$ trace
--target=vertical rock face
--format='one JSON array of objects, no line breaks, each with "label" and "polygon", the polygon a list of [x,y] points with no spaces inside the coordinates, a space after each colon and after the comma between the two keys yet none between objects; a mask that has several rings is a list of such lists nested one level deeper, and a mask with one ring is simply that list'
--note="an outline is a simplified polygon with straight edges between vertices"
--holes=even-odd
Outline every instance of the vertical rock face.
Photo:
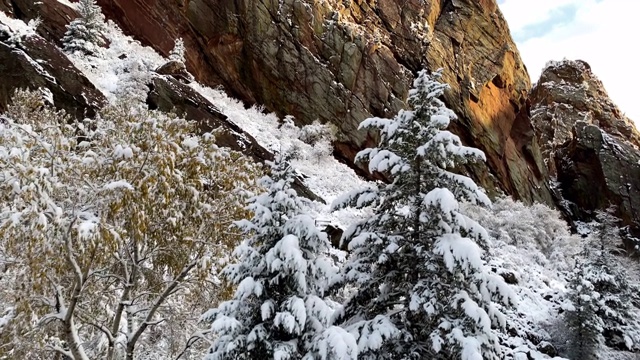
[{"label": "vertical rock face", "polygon": [[630,120],[626,118],[608,96],[603,85],[592,73],[588,64],[582,61],[564,61],[552,63],[543,71],[540,80],[531,92],[531,117],[539,139],[539,143],[543,144],[542,153],[550,173],[556,177],[563,198],[568,201],[565,205],[572,216],[586,220],[591,218],[594,210],[603,210],[612,205],[617,206],[617,215],[625,225],[630,226],[633,235],[640,238],[640,134]]},{"label": "vertical rock face", "polygon": [[11,16],[13,15],[13,8],[9,0],[0,0],[0,11],[1,11]]},{"label": "vertical rock face", "polygon": [[501,190],[523,200],[553,201],[546,186],[546,173],[528,116],[525,99],[530,87],[529,79],[503,18],[494,0],[188,0],[98,0],[106,14],[132,35],[166,54],[173,45],[173,38],[182,37],[188,47],[187,66],[197,79],[209,85],[223,85],[227,91],[249,103],[259,103],[280,115],[291,114],[302,124],[318,120],[335,123],[342,132],[336,146],[338,156],[350,162],[358,150],[372,143],[375,135],[357,131],[358,124],[368,116],[392,116],[402,107],[415,72],[425,66],[432,70],[444,68],[446,81],[453,85],[444,100],[461,118],[451,126],[466,142],[484,150],[488,159],[488,169],[472,169],[477,179],[487,188]]}]

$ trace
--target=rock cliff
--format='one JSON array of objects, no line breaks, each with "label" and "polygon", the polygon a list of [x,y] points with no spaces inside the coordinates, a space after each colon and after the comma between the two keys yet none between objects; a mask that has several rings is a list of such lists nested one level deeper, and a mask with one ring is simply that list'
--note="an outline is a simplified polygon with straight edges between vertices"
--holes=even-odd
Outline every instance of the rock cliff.
[{"label": "rock cliff", "polygon": [[616,214],[630,229],[633,236],[640,237],[640,134],[633,123],[610,99],[601,81],[592,73],[589,65],[583,61],[551,62],[543,72],[540,79],[531,92],[531,119],[536,132],[549,173],[556,178],[559,189],[564,200],[561,204],[572,217],[585,220],[592,218],[594,210],[603,210],[612,205],[616,206]]},{"label": "rock cliff", "polygon": [[494,0],[350,0],[346,1],[284,0],[195,0],[185,1],[163,0],[98,0],[107,16],[117,22],[128,33],[165,54],[172,48],[174,38],[183,37],[188,49],[187,66],[198,80],[209,85],[223,85],[227,91],[250,104],[259,103],[280,115],[293,115],[300,124],[307,124],[317,119],[336,124],[340,130],[336,155],[350,162],[358,150],[372,142],[374,135],[357,131],[359,122],[370,116],[392,116],[402,107],[414,73],[425,66],[433,70],[444,67],[446,80],[453,86],[444,99],[461,117],[452,127],[467,142],[484,150],[488,158],[488,169],[474,169],[475,177],[488,189],[500,190],[524,200],[552,202],[540,154],[526,110],[526,96],[530,87],[529,78],[509,33],[508,27]]}]

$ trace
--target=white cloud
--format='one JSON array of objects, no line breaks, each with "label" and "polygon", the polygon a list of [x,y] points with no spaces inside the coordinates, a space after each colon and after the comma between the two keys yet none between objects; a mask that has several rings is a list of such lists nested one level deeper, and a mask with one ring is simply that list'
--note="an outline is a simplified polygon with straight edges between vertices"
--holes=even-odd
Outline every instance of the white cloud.
[{"label": "white cloud", "polygon": [[512,32],[515,33],[530,25],[538,24],[550,18],[553,11],[555,9],[570,5],[578,5],[583,1],[579,0],[540,0],[534,1],[512,0],[506,0],[499,5],[502,12],[507,19]]},{"label": "white cloud", "polygon": [[537,24],[549,19],[552,12],[562,6],[577,5],[577,12],[573,21],[554,26],[540,36],[521,41],[517,44],[533,82],[537,80],[546,62],[550,60],[560,60],[564,58],[584,60],[590,64],[594,73],[602,80],[610,96],[626,114],[640,125],[640,102],[635,94],[640,83],[640,72],[636,71],[637,61],[636,53],[640,50],[640,43],[637,38],[640,33],[640,22],[637,18],[640,8],[640,1],[634,0],[542,0],[536,1],[506,0],[500,7],[513,33],[529,26]]}]

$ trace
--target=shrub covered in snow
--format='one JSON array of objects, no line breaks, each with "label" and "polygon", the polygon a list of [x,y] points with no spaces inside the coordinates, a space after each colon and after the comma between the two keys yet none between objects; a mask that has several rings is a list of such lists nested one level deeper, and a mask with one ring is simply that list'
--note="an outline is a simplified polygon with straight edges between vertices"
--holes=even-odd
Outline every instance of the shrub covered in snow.
[{"label": "shrub covered in snow", "polygon": [[169,60],[176,61],[183,63],[185,62],[185,46],[184,42],[182,38],[179,38],[175,40],[175,42],[174,46],[172,49],[169,55]]},{"label": "shrub covered in snow", "polygon": [[37,18],[30,20],[26,23],[20,20],[9,17],[4,12],[0,11],[0,35],[6,39],[2,41],[12,46],[16,46],[20,44],[23,38],[36,35],[37,28],[41,25],[41,19]]},{"label": "shrub covered in snow", "polygon": [[[102,110],[97,119],[74,123],[62,113],[46,105],[39,92],[19,92],[0,121],[0,269],[10,262],[2,276],[0,307],[4,301],[13,308],[9,318],[2,312],[3,329],[0,335],[0,357],[30,359],[53,358],[55,354],[78,360],[100,358],[132,358],[142,352],[156,354],[155,358],[171,358],[184,347],[185,332],[195,328],[185,323],[197,309],[205,310],[203,299],[209,301],[225,297],[227,289],[216,277],[216,270],[239,240],[238,234],[228,229],[232,222],[247,215],[243,205],[246,193],[237,189],[253,189],[257,168],[240,154],[216,147],[212,134],[194,135],[194,124],[183,119],[138,107],[112,106]],[[156,343],[152,331],[177,334]]]},{"label": "shrub covered in snow", "polygon": [[477,219],[488,231],[491,238],[498,242],[517,247],[524,250],[529,249],[532,259],[543,266],[549,265],[558,270],[566,271],[573,268],[573,256],[581,250],[580,244],[581,240],[579,236],[571,234],[568,224],[562,218],[560,212],[540,203],[529,205],[507,198],[501,198],[494,202],[490,210],[481,207],[464,205],[465,212]]},{"label": "shrub covered in snow", "polygon": [[[291,159],[304,160],[311,160],[318,163],[323,159],[331,156],[333,151],[333,143],[337,138],[337,128],[331,124],[322,124],[318,121],[315,121],[311,124],[298,128],[294,122],[294,118],[290,116],[286,116],[279,127],[285,132],[293,134],[294,138],[290,145],[286,148],[276,150],[286,153]],[[305,152],[303,148],[305,144],[311,147],[311,151]]]},{"label": "shrub covered in snow", "polygon": [[337,129],[335,125],[329,124],[322,124],[316,120],[311,124],[303,126],[299,131],[299,139],[304,142],[312,146],[322,141],[335,141],[336,139]]}]

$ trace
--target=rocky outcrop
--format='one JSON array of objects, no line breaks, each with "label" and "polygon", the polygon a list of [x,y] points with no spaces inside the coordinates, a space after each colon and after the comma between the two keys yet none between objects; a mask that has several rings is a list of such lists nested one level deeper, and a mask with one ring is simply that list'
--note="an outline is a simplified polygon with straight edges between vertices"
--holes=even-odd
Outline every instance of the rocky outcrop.
[{"label": "rocky outcrop", "polygon": [[537,133],[542,149],[543,156],[551,174],[555,176],[556,170],[553,160],[556,148],[573,138],[573,127],[579,120],[597,126],[616,139],[629,142],[640,147],[640,134],[632,121],[625,116],[609,97],[601,81],[592,73],[589,64],[583,61],[566,61],[550,62],[541,75],[540,79],[531,92],[530,100],[531,104],[531,119]]},{"label": "rocky outcrop", "polygon": [[[640,238],[640,150],[629,142],[615,138],[597,126],[579,120],[573,127],[571,140],[556,149],[555,155],[555,162],[557,170],[557,179],[563,197],[566,201],[564,205],[573,218],[584,220],[592,220],[595,215],[593,211],[606,209],[610,206],[616,206],[616,216],[620,218],[622,225],[629,226],[632,237]],[[636,244],[630,243],[626,245],[632,246]]]},{"label": "rocky outcrop", "polygon": [[161,75],[169,75],[185,83],[189,83],[193,81],[192,75],[187,71],[185,64],[179,61],[173,61],[173,60],[164,64],[155,70],[155,72]]},{"label": "rocky outcrop", "polygon": [[531,117],[549,171],[556,179],[563,200],[560,204],[573,219],[592,220],[595,210],[604,210],[611,205],[616,206],[616,215],[628,226],[635,237],[640,237],[640,134],[630,120],[626,118],[608,96],[603,85],[592,73],[588,64],[583,61],[551,62],[543,72],[539,81],[531,92]]},{"label": "rocky outcrop", "polygon": [[[6,106],[16,89],[30,89],[47,88],[52,95],[55,106],[65,111],[76,118],[82,118],[86,116],[94,116],[95,111],[106,104],[106,98],[93,85],[68,59],[54,44],[37,35],[27,36],[19,41],[10,37],[9,33],[0,31],[0,73],[2,77],[0,84],[0,112],[6,110]],[[0,22],[0,29],[5,25]]]},{"label": "rocky outcrop", "polygon": [[301,124],[308,124],[317,119],[336,124],[340,130],[336,154],[351,162],[357,150],[373,142],[375,135],[357,131],[358,124],[368,116],[392,116],[402,107],[415,72],[425,66],[433,70],[444,67],[446,80],[453,86],[444,99],[461,117],[452,127],[465,141],[486,151],[489,169],[473,169],[477,179],[485,188],[501,190],[523,200],[552,202],[539,152],[527,114],[525,100],[530,85],[528,76],[509,33],[507,26],[494,0],[331,0],[323,1],[301,0],[195,0],[185,1],[163,0],[98,0],[107,16],[117,22],[128,33],[166,55],[173,46],[173,38],[182,37],[187,47],[187,67],[200,81],[210,85],[223,85],[227,91],[249,103],[260,103],[280,115],[291,114]]},{"label": "rocky outcrop", "polygon": [[[217,144],[243,153],[259,163],[274,160],[274,155],[263,147],[249,134],[244,131],[222,114],[218,108],[197,92],[182,82],[180,77],[168,75],[163,76],[159,74],[150,80],[146,102],[150,109],[157,109],[167,112],[173,112],[187,119],[196,121],[201,132],[214,132]],[[324,200],[308,189],[300,179],[296,179],[293,186],[297,193],[309,199],[324,203]]]},{"label": "rocky outcrop", "polygon": [[[51,42],[59,44],[66,30],[66,25],[72,20],[77,17],[77,12],[72,8],[57,0],[40,0],[36,1],[30,0],[0,0],[0,10],[26,22],[35,19],[39,18],[43,20],[40,24],[37,29],[38,34],[47,40]],[[2,2],[5,2],[5,10],[3,10]]]}]

